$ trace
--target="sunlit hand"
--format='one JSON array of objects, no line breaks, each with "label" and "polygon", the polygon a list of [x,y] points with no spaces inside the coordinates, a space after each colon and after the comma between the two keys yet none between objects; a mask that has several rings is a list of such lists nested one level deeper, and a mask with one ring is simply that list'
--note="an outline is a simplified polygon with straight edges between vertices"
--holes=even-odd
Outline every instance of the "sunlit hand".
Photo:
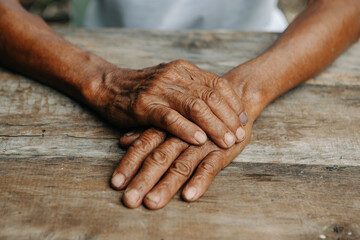
[{"label": "sunlit hand", "polygon": [[135,133],[131,136],[125,136],[121,138],[120,142],[124,145],[132,144],[114,172],[112,180],[112,185],[118,190],[126,188],[123,197],[123,201],[125,205],[131,208],[135,208],[144,203],[149,209],[158,209],[164,207],[180,188],[187,182],[182,192],[183,199],[187,201],[195,201],[201,197],[206,191],[212,181],[219,171],[230,163],[244,148],[250,139],[252,124],[249,122],[245,127],[247,134],[244,141],[235,145],[229,149],[222,149],[209,140],[203,146],[197,146],[189,145],[185,142],[173,136],[168,136],[162,131],[152,128],[145,131],[139,138],[139,133]]},{"label": "sunlit hand", "polygon": [[92,81],[89,85],[89,89],[85,94],[91,106],[116,125],[125,128],[148,125],[154,126],[167,131],[188,143],[196,145],[205,143],[207,139],[206,133],[219,147],[229,148],[236,142],[242,141],[245,133],[239,117],[244,109],[238,96],[226,80],[215,75],[202,70],[194,65],[182,60],[172,62],[140,70],[136,70],[115,68],[102,76],[102,81]]}]

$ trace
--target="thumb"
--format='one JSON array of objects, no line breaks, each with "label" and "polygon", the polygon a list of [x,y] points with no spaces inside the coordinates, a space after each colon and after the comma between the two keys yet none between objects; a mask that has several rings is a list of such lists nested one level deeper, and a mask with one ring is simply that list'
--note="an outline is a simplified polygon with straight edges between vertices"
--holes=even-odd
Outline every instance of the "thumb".
[{"label": "thumb", "polygon": [[128,148],[136,139],[138,139],[143,131],[144,130],[135,130],[124,134],[120,139],[120,146],[124,148]]}]

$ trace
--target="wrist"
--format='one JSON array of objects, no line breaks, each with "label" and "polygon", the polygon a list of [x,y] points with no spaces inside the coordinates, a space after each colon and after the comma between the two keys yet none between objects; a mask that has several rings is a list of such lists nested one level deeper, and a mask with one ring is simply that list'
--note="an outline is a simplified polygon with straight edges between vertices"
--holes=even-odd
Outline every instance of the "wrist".
[{"label": "wrist", "polygon": [[259,69],[259,62],[262,60],[256,58],[243,64],[242,64],[226,73],[223,77],[228,80],[240,98],[244,105],[244,109],[248,116],[249,121],[253,121],[257,118],[268,103],[268,99],[267,94],[265,90],[262,85],[262,82],[264,82],[268,76],[267,71],[263,71],[266,69]]},{"label": "wrist", "polygon": [[92,70],[88,73],[88,77],[83,82],[81,85],[81,92],[84,103],[97,111],[104,108],[109,102],[111,97],[109,93],[106,88],[105,82],[107,77],[110,73],[115,71],[118,69],[116,66],[104,61],[105,62],[100,62],[94,66]]}]

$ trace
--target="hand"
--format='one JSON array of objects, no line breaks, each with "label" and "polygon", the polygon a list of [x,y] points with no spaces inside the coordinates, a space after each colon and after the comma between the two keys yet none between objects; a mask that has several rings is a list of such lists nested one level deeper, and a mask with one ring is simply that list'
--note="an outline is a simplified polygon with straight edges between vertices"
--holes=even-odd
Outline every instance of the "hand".
[{"label": "hand", "polygon": [[222,149],[209,140],[201,146],[197,146],[189,145],[176,137],[168,136],[162,131],[152,128],[147,130],[139,137],[138,133],[128,136],[122,137],[120,141],[122,145],[132,144],[114,172],[112,179],[112,184],[114,188],[119,190],[126,188],[123,197],[123,201],[125,205],[131,208],[136,208],[143,202],[149,209],[159,209],[165,206],[180,188],[184,184],[188,181],[182,192],[183,199],[190,202],[195,201],[201,197],[206,191],[214,178],[220,170],[226,166],[242,151],[249,141],[252,127],[252,123],[248,123],[245,127],[247,134],[244,141],[235,145],[229,149]]},{"label": "hand", "polygon": [[243,112],[243,107],[239,98],[226,80],[215,75],[204,71],[193,65],[183,60],[179,60],[140,70],[135,70],[114,68],[103,75],[101,81],[91,81],[85,94],[88,101],[94,108],[116,125],[125,128],[143,125],[151,125],[163,129],[188,143],[196,145],[205,143],[207,139],[206,134],[220,147],[229,148],[236,142],[242,141],[245,135],[240,118],[246,124],[247,118]]}]

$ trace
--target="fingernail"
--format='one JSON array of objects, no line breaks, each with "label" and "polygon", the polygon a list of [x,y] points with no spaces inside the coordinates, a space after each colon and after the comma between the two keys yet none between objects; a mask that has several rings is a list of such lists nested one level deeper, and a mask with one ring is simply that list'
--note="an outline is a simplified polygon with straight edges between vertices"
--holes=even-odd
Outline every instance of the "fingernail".
[{"label": "fingernail", "polygon": [[196,140],[199,144],[205,143],[207,139],[207,136],[203,133],[198,131],[194,134],[196,135],[194,136]]},{"label": "fingernail", "polygon": [[129,132],[124,134],[124,136],[128,136],[127,137],[131,136],[135,134],[135,131],[131,131]]},{"label": "fingernail", "polygon": [[146,198],[150,201],[154,203],[155,205],[159,205],[158,204],[160,200],[160,196],[158,194],[154,193],[151,193],[147,194]]},{"label": "fingernail", "polygon": [[125,180],[125,178],[123,174],[120,173],[116,174],[116,175],[112,177],[112,184],[114,187],[119,188],[121,187]]},{"label": "fingernail", "polygon": [[241,127],[239,127],[236,132],[236,136],[238,140],[242,140],[244,139],[246,134],[244,129]]},{"label": "fingernail", "polygon": [[192,200],[195,196],[197,191],[196,188],[192,187],[189,187],[187,191],[185,192],[185,196],[186,200]]},{"label": "fingernail", "polygon": [[131,189],[127,191],[125,191],[125,196],[128,201],[128,202],[133,203],[137,203],[140,197],[139,192],[135,189]]},{"label": "fingernail", "polygon": [[239,117],[240,121],[241,122],[244,127],[248,121],[248,118],[246,113],[244,112],[242,112]]},{"label": "fingernail", "polygon": [[232,135],[234,134],[232,134],[228,132],[228,133],[225,134],[224,139],[225,142],[228,147],[229,145],[229,147],[233,145],[235,141],[235,137]]}]

